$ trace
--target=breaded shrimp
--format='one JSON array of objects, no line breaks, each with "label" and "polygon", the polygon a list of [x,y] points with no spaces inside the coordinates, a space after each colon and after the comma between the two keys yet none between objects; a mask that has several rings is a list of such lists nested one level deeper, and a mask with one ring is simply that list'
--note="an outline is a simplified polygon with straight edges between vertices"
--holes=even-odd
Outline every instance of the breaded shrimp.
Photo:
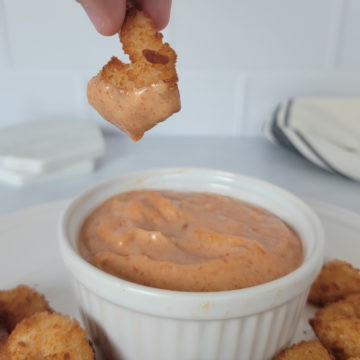
[{"label": "breaded shrimp", "polygon": [[47,301],[44,296],[35,290],[25,285],[20,285],[13,289],[0,291],[0,326],[4,327],[7,332],[11,332],[20,321],[38,312],[45,311],[52,311]]},{"label": "breaded shrimp", "polygon": [[[5,344],[7,340],[8,336],[8,332],[4,329],[0,328],[0,355],[1,353],[1,351]],[[1,360],[1,355],[0,357]]]},{"label": "breaded shrimp", "polygon": [[319,339],[324,346],[335,355],[336,359],[342,360],[346,360],[351,357],[360,357],[360,294],[348,295],[345,299],[327,305],[323,308],[317,311],[314,318],[310,320],[310,324]]},{"label": "breaded shrimp", "polygon": [[335,359],[320,342],[316,340],[310,341],[302,341],[299,343],[295,344],[290,347],[285,349],[275,356],[273,360],[317,360],[335,360]]},{"label": "breaded shrimp", "polygon": [[41,312],[23,320],[16,327],[9,336],[2,353],[5,358],[13,360],[36,360],[40,359],[53,360],[94,360],[94,352],[91,344],[88,339],[87,333],[82,329],[77,321],[73,320],[66,316],[57,313]]},{"label": "breaded shrimp", "polygon": [[139,140],[145,132],[174,113],[180,111],[180,97],[177,84],[178,79],[175,66],[177,56],[175,52],[167,43],[163,43],[163,36],[157,30],[151,18],[144,12],[130,4],[126,14],[125,20],[119,35],[125,53],[129,55],[131,63],[127,65],[114,56],[102,69],[99,74],[90,80],[87,87],[88,101],[102,117],[125,132],[134,140]]},{"label": "breaded shrimp", "polygon": [[360,271],[347,262],[335,259],[325,264],[319,275],[312,285],[308,299],[309,303],[320,306],[336,301],[345,297],[348,295],[356,293],[360,293]]}]

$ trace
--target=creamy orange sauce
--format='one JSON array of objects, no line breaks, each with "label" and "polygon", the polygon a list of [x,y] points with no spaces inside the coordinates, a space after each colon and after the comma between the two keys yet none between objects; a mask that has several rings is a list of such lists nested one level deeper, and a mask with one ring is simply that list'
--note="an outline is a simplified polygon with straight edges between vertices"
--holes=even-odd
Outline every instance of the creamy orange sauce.
[{"label": "creamy orange sauce", "polygon": [[207,193],[189,193],[167,191],[139,190],[119,194],[106,201],[94,211],[85,221],[80,232],[79,248],[82,256],[91,263],[104,271],[130,281],[157,288],[186,291],[217,291],[244,288],[267,282],[289,273],[300,265],[303,257],[301,243],[296,233],[280,219],[266,210],[229,197]]},{"label": "creamy orange sauce", "polygon": [[163,82],[158,83],[142,89],[135,89],[128,91],[116,88],[102,79],[100,73],[89,81],[87,88],[87,94],[89,103],[97,110],[102,117],[116,126],[131,137],[135,141],[141,139],[145,132],[155,126],[156,124],[165,120],[172,114],[180,110],[180,97],[177,84],[170,84]]}]

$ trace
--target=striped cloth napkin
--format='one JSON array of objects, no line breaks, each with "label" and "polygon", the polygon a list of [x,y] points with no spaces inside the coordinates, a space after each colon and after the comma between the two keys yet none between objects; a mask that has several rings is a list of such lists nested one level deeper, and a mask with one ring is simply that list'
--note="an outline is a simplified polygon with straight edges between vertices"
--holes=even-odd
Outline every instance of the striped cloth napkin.
[{"label": "striped cloth napkin", "polygon": [[352,97],[348,98],[294,98],[280,104],[275,111],[272,118],[265,122],[263,130],[269,140],[299,154],[318,166],[330,172],[353,180],[360,181],[360,97]]}]

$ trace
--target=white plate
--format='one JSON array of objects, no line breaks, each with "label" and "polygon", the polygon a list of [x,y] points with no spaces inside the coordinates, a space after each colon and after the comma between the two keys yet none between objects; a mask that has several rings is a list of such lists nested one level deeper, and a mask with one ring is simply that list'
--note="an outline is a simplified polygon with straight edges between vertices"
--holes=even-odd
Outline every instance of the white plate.
[{"label": "white plate", "polygon": [[[79,316],[67,274],[59,255],[57,245],[57,226],[60,215],[68,201],[61,202],[51,203],[29,209],[0,218],[0,287],[4,289],[13,287],[19,284],[27,284],[34,287],[45,295],[54,309],[78,318]],[[326,257],[343,259],[350,262],[357,267],[360,267],[360,215],[323,203],[308,201],[320,217],[324,226],[327,240],[326,249]],[[308,306],[303,315],[293,341],[312,338],[313,332],[308,324],[308,320],[314,312],[314,308]]]}]

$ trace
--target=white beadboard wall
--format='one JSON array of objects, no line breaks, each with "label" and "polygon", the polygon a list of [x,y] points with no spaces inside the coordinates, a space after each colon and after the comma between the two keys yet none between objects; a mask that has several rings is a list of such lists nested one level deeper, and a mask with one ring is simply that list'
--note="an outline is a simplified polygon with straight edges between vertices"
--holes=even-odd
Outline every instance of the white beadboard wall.
[{"label": "white beadboard wall", "polygon": [[[166,38],[178,53],[178,69],[183,110],[155,128],[147,135],[260,135],[262,122],[269,117],[278,103],[290,97],[299,96],[337,96],[360,95],[360,0],[173,0],[170,24],[164,32]],[[93,75],[115,54],[124,60],[117,37],[104,37],[96,33],[79,4],[74,0],[0,0],[0,126],[36,119],[67,119],[96,121],[103,126],[110,128],[89,106],[86,99],[86,82]]]}]

